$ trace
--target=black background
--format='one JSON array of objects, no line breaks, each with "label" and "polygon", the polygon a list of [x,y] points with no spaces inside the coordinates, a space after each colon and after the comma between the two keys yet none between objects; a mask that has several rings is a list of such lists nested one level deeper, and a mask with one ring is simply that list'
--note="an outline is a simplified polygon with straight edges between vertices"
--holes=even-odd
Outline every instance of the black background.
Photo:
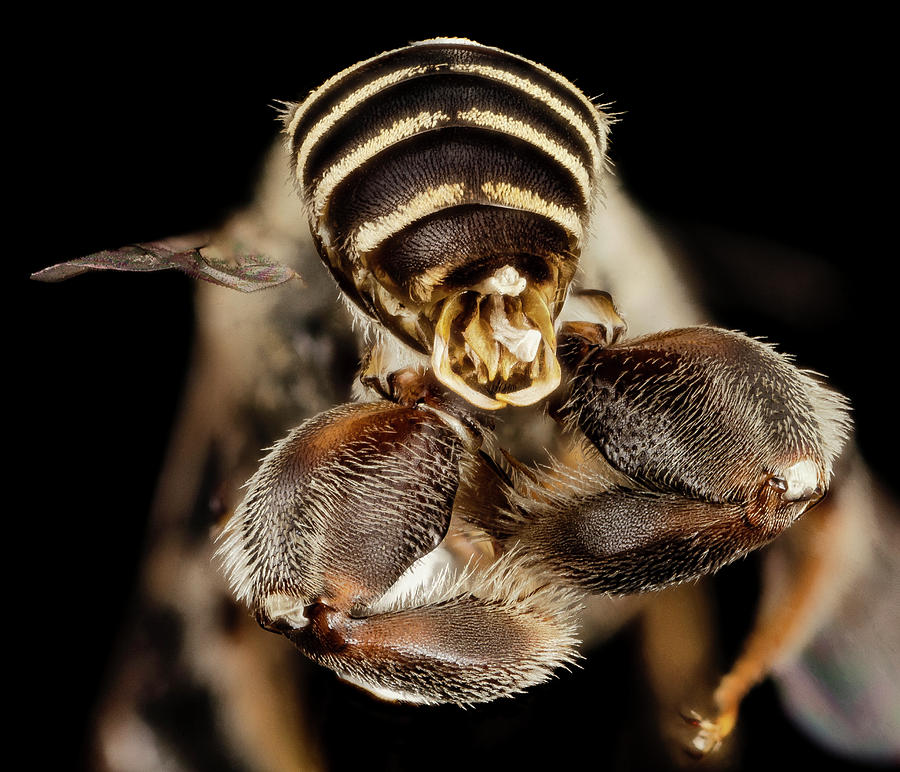
[{"label": "black background", "polygon": [[[888,86],[878,18],[835,16],[787,20],[758,8],[754,16],[662,17],[650,12],[623,20],[607,13],[590,19],[566,7],[507,11],[488,21],[484,7],[455,8],[427,21],[397,6],[363,18],[341,6],[329,12],[252,12],[187,19],[177,12],[141,9],[117,17],[80,14],[32,19],[21,31],[28,52],[14,67],[12,116],[6,163],[26,173],[12,176],[14,238],[10,329],[15,367],[7,377],[24,389],[9,411],[25,410],[28,429],[10,451],[25,464],[12,486],[27,488],[12,517],[24,530],[10,541],[28,567],[12,585],[18,639],[40,664],[29,665],[39,720],[76,729],[82,726],[133,586],[145,521],[188,357],[190,281],[174,274],[95,275],[59,285],[29,283],[27,275],[40,267],[105,248],[194,230],[214,223],[248,196],[262,154],[277,130],[273,99],[299,99],[338,69],[407,41],[440,35],[466,36],[542,61],[621,113],[610,147],[617,173],[642,204],[693,246],[718,322],[781,342],[803,365],[826,373],[853,401],[860,443],[871,463],[893,483],[894,394],[893,351],[894,174],[887,143]],[[784,760],[817,753],[785,729]],[[772,694],[764,691],[756,715],[778,710]],[[734,250],[732,238],[780,248]],[[589,736],[573,738],[597,758]],[[596,700],[616,701],[615,688],[605,689]],[[544,747],[563,740],[558,736],[534,739]]]}]

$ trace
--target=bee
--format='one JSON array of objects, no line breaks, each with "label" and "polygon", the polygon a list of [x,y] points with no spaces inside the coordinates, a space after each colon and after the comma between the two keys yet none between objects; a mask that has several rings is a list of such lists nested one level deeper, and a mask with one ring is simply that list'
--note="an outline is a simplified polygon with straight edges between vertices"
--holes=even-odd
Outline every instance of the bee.
[{"label": "bee", "polygon": [[[710,573],[770,541],[823,497],[850,426],[843,400],[768,345],[717,327],[687,327],[629,337],[613,297],[575,284],[604,177],[608,119],[569,82],[534,62],[462,39],[437,39],[389,52],[343,71],[285,114],[288,159],[317,249],[368,343],[353,402],[319,411],[272,447],[222,530],[220,552],[232,589],[263,627],[283,635],[306,655],[381,698],[416,703],[478,703],[521,692],[575,660],[576,613],[585,593],[635,593],[669,586]],[[307,258],[298,247],[297,227],[274,210],[230,221],[209,243],[146,245],[73,262],[55,274],[91,267],[179,267],[203,279],[237,288],[287,281]],[[262,335],[240,351],[214,354],[207,366],[232,365],[248,374],[239,403],[251,395],[259,424],[278,425],[306,388],[293,360],[260,374],[252,363],[285,361],[284,339],[307,327],[317,303],[297,309],[280,289],[281,299],[241,319],[289,331],[273,341]],[[549,430],[553,442],[575,439],[579,468],[523,464],[498,437],[503,412],[535,411],[544,403],[563,430]],[[268,242],[270,256],[293,265],[285,271],[241,253],[240,244]],[[236,316],[210,303],[204,313],[220,334],[236,325]],[[245,450],[232,448],[223,478],[232,478]],[[707,735],[730,729],[700,721]],[[520,412],[508,425],[528,422]]]}]

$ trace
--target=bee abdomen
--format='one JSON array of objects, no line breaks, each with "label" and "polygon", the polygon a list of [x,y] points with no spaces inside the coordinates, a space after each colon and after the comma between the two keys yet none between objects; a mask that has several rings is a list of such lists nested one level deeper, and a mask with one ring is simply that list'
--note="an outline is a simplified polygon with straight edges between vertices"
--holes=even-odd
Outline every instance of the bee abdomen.
[{"label": "bee abdomen", "polygon": [[[577,254],[605,162],[606,119],[576,87],[544,67],[505,52],[468,41],[444,39],[424,42],[383,54],[347,69],[327,82],[288,114],[287,127],[297,181],[315,231],[333,268],[348,274],[361,263],[404,294],[410,291],[406,275],[429,271],[443,278],[480,257],[489,261],[522,254]],[[405,244],[434,242],[437,237],[444,246],[394,258],[384,243],[401,238]],[[460,214],[459,231],[438,224]],[[487,217],[470,217],[471,206],[491,209]],[[511,243],[498,232],[522,233],[521,243]]]}]

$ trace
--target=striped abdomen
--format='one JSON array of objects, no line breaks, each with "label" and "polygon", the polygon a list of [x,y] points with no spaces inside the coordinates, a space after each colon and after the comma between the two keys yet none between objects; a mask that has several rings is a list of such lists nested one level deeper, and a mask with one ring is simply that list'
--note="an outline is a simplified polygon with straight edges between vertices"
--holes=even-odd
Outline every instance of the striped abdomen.
[{"label": "striped abdomen", "polygon": [[297,182],[322,256],[351,300],[408,344],[430,355],[439,379],[477,405],[490,408],[534,402],[549,393],[559,380],[553,325],[576,266],[582,239],[605,162],[606,122],[604,116],[569,82],[536,63],[470,41],[445,39],[424,42],[377,56],[339,73],[289,112],[286,120]]}]

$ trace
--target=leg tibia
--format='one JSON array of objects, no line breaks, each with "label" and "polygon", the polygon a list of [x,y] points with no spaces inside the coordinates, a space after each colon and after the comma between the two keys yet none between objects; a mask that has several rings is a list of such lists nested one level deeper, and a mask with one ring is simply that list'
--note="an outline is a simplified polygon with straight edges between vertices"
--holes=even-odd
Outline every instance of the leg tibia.
[{"label": "leg tibia", "polygon": [[303,607],[320,602],[347,609],[365,606],[382,596],[416,560],[434,550],[446,534],[459,481],[463,441],[434,411],[379,402],[339,406],[308,421],[275,446],[249,483],[247,495],[224,530],[221,550],[231,582],[238,598],[248,603],[265,626],[279,627],[279,617],[303,625]]},{"label": "leg tibia", "polygon": [[742,503],[756,497],[763,484],[777,489],[786,506],[821,497],[829,481],[832,466],[850,426],[844,400],[801,371],[771,347],[735,332],[703,327],[674,330],[607,346],[599,345],[574,327],[561,336],[560,353],[571,378],[570,397],[560,415],[568,425],[581,431],[612,466],[644,487],[703,500]]},{"label": "leg tibia", "polygon": [[678,496],[615,489],[597,492],[578,489],[574,487],[563,493],[544,495],[543,500],[526,502],[518,509],[525,514],[511,517],[502,525],[504,542],[520,544],[523,550],[544,567],[567,582],[592,592],[629,593],[660,588],[712,572],[769,541],[788,521],[778,522],[771,528],[759,528],[747,520],[745,507],[692,500]]},{"label": "leg tibia", "polygon": [[476,581],[470,576],[415,601],[413,605],[357,617],[319,603],[306,609],[309,625],[284,632],[308,657],[336,671],[342,678],[386,699],[429,704],[441,703],[472,704],[511,695],[548,679],[557,668],[575,660],[574,621],[577,595],[547,586],[527,589],[503,566],[510,562],[506,560]]}]

